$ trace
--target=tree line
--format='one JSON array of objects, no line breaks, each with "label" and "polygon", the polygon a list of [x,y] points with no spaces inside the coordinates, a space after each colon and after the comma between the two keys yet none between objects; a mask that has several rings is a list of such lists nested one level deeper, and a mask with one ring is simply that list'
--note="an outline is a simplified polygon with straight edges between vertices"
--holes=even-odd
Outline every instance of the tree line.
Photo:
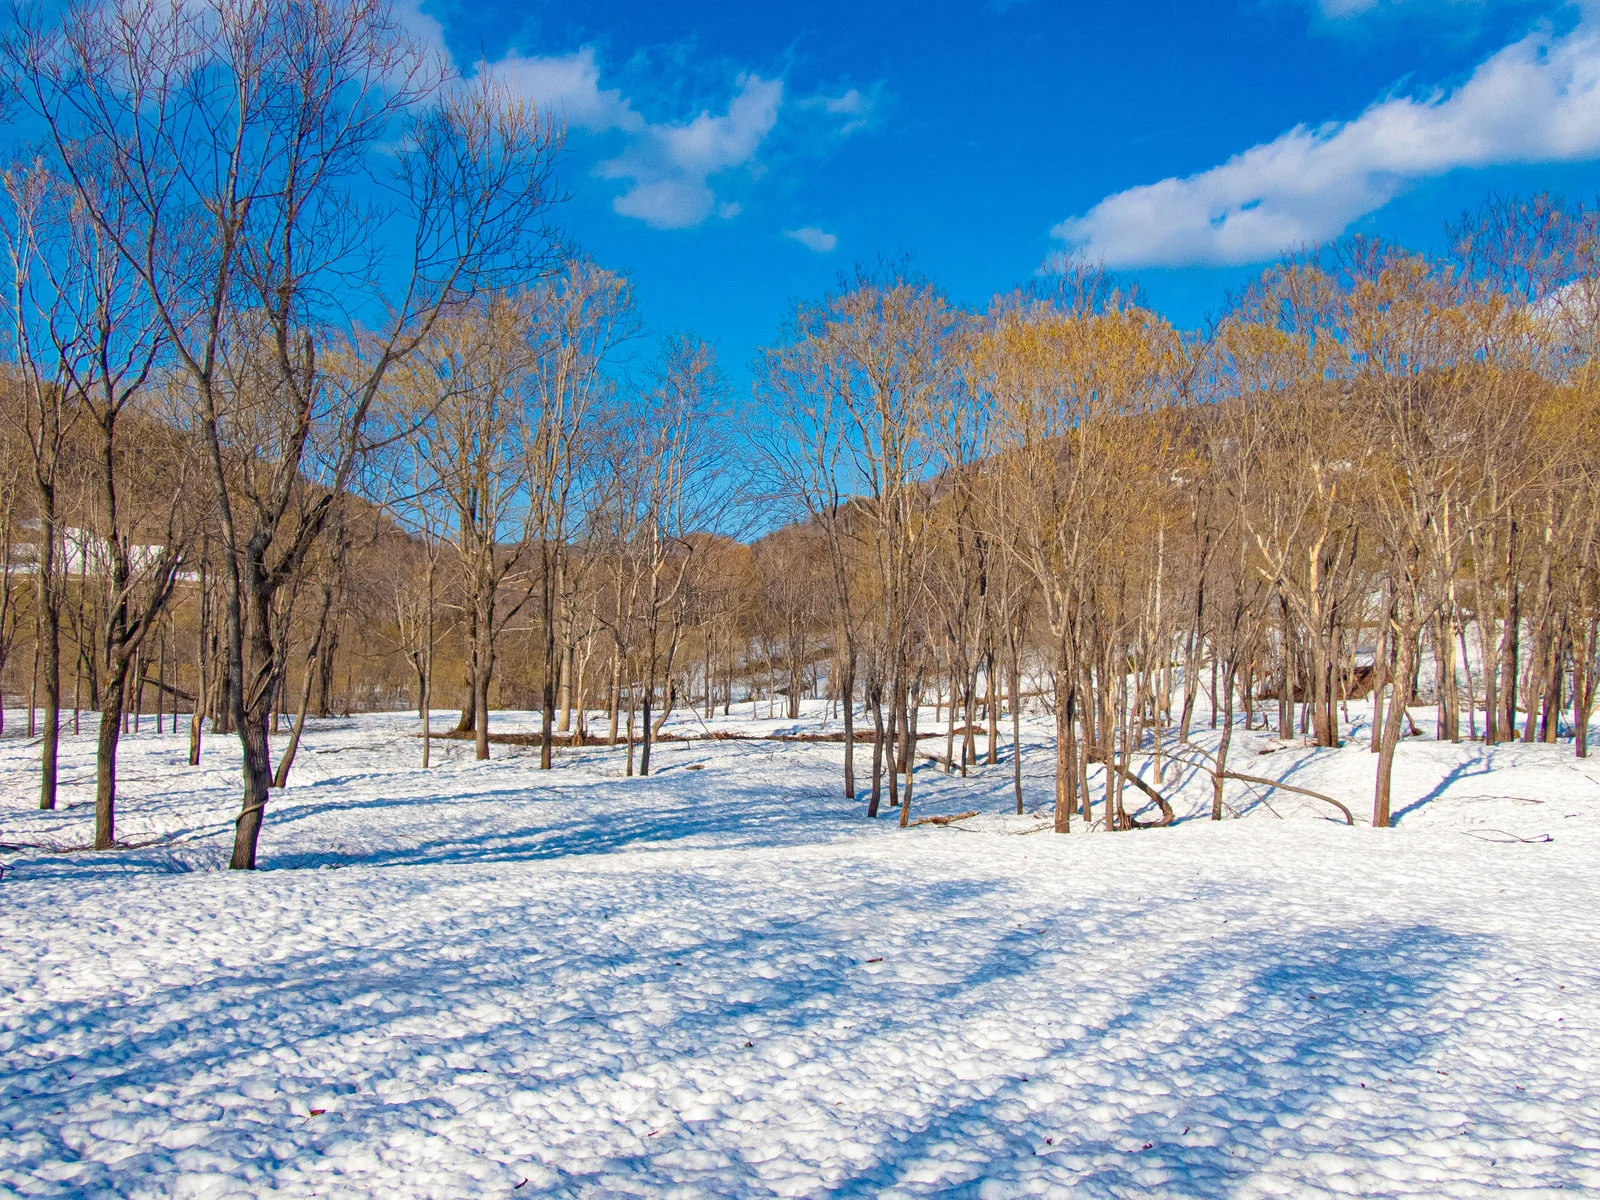
[{"label": "tree line", "polygon": [[[824,699],[843,725],[843,792],[909,822],[918,761],[952,772],[1009,760],[1022,811],[1021,714],[1031,708],[1054,718],[1054,825],[1128,829],[1172,820],[1166,780],[1183,769],[1210,776],[1213,817],[1225,816],[1237,723],[1333,747],[1351,734],[1350,699],[1370,698],[1374,825],[1391,822],[1393,760],[1419,700],[1436,705],[1438,737],[1588,742],[1600,648],[1597,224],[1594,211],[1545,197],[1494,202],[1457,224],[1435,255],[1363,238],[1293,254],[1264,272],[1202,330],[1178,330],[1102,270],[1067,263],[975,310],[897,262],[860,270],[794,311],[736,396],[709,346],[690,335],[647,338],[627,280],[565,243],[554,224],[561,128],[486,74],[464,81],[433,60],[379,0],[250,7],[133,1],[18,25],[0,52],[8,101],[32,139],[3,175],[4,445],[0,447],[0,679],[27,702],[44,807],[55,805],[60,728],[98,712],[96,847],[116,845],[116,755],[125,731],[185,716],[195,762],[208,729],[240,740],[244,782],[231,865],[251,868],[271,789],[286,786],[308,715],[415,705],[424,767],[436,736],[467,738],[488,758],[496,707],[537,709],[541,768],[560,744],[611,743],[643,774],[669,715]],[[460,719],[432,729],[441,698]]]},{"label": "tree line", "polygon": [[[1224,816],[1226,780],[1249,778],[1228,760],[1236,721],[1272,723],[1279,737],[1342,745],[1351,698],[1370,697],[1368,737],[1376,758],[1371,822],[1390,825],[1394,755],[1425,692],[1442,739],[1553,741],[1570,733],[1578,756],[1587,756],[1600,634],[1600,396],[1595,386],[1600,226],[1593,210],[1541,198],[1492,202],[1450,229],[1447,251],[1432,256],[1364,237],[1294,254],[1266,270],[1202,331],[1179,331],[1096,268],[1069,266],[974,313],[960,310],[928,282],[902,275],[860,275],[820,302],[800,307],[780,344],[763,352],[757,389],[778,419],[762,450],[773,490],[803,504],[814,536],[836,678],[863,701],[873,729],[868,812],[876,815],[883,790],[907,823],[921,707],[929,691],[948,693],[946,770],[960,724],[962,764],[976,760],[979,700],[989,725],[985,758],[995,763],[999,713],[1020,714],[1034,689],[1055,722],[1054,826],[1066,832],[1074,818],[1115,831],[1174,819],[1160,780],[1184,766],[1211,777],[1213,818]],[[1219,739],[1205,751],[1190,738],[1201,700]],[[844,791],[857,791],[853,755],[846,749]],[[1017,806],[1023,805],[1020,757],[1012,754]]]}]

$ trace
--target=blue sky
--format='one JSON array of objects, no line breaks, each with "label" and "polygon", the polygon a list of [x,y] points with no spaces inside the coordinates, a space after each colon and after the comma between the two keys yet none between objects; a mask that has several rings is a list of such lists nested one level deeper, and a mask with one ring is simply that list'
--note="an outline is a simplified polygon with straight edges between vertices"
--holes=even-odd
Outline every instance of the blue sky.
[{"label": "blue sky", "polygon": [[826,0],[804,4],[594,0],[421,0],[409,18],[467,71],[489,68],[567,120],[562,224],[598,261],[633,274],[645,319],[656,329],[694,332],[716,343],[735,379],[796,300],[816,297],[854,263],[903,254],[962,302],[977,304],[1027,278],[1063,249],[1103,260],[1140,284],[1149,302],[1181,324],[1195,325],[1284,246],[1354,231],[1380,232],[1422,247],[1439,242],[1443,225],[1493,192],[1600,195],[1600,4],[1475,0],[1203,0],[1094,4],[1049,0]]}]

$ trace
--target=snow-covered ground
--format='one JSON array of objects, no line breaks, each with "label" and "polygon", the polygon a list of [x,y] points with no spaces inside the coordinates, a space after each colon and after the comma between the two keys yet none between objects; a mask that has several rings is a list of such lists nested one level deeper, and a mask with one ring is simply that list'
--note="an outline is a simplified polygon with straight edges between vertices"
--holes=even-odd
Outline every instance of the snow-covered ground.
[{"label": "snow-covered ground", "polygon": [[[272,797],[256,875],[223,871],[237,796],[235,745],[211,738],[203,767],[188,768],[182,734],[125,740],[120,836],[145,848],[108,853],[0,851],[0,1194],[72,1196],[1012,1196],[1540,1195],[1600,1192],[1600,772],[1561,747],[1405,744],[1397,775],[1396,830],[1331,823],[1326,805],[1229,785],[1242,819],[1206,822],[1209,782],[1191,776],[1176,788],[1181,821],[1165,830],[1055,836],[1040,816],[1011,817],[1009,762],[958,779],[918,770],[918,815],[983,809],[977,821],[901,831],[838,795],[839,744],[718,740],[663,744],[652,778],[622,778],[620,750],[560,751],[557,771],[540,774],[535,750],[499,746],[485,764],[463,743],[439,743],[432,771],[419,770],[415,718],[399,714],[313,724],[289,789]],[[29,743],[0,740],[0,843],[60,849],[86,844],[92,827],[92,737],[66,739],[62,810],[38,814]],[[1344,749],[1316,751],[1245,733],[1236,742],[1239,769],[1304,783],[1368,812],[1373,761],[1358,733]],[[1040,719],[1025,755],[1031,807],[1047,809],[1051,759]],[[823,724],[749,719],[714,726],[766,732]],[[531,716],[496,716],[496,729],[534,726]]]}]

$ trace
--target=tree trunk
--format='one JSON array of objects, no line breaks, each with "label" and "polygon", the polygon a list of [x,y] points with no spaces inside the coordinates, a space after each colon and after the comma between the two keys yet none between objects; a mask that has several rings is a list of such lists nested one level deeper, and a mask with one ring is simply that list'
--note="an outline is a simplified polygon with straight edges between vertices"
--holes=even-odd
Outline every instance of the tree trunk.
[{"label": "tree trunk", "polygon": [[946,734],[944,772],[948,775],[953,774],[955,769],[955,726],[957,713],[958,677],[953,670],[950,677],[951,695],[946,717]]},{"label": "tree trunk", "polygon": [[1372,678],[1370,748],[1373,753],[1380,753],[1384,720],[1385,689],[1392,671],[1393,644],[1391,625],[1393,618],[1395,599],[1391,589],[1380,618],[1378,636],[1375,646]]},{"label": "tree trunk", "polygon": [[854,756],[855,728],[853,702],[855,686],[855,655],[853,650],[847,650],[843,665],[843,671],[840,687],[844,735],[844,754],[843,775],[844,794],[847,799],[854,799],[856,794]]},{"label": "tree trunk", "polygon": [[474,716],[475,756],[478,761],[487,760],[490,756],[488,736],[488,702],[489,674],[485,663],[480,663],[479,669],[474,673],[472,707]]},{"label": "tree trunk", "polygon": [[1223,714],[1222,732],[1216,756],[1216,768],[1212,778],[1213,790],[1211,816],[1212,821],[1222,821],[1224,808],[1223,793],[1227,758],[1231,744],[1234,726],[1234,708],[1232,696],[1237,671],[1234,661],[1230,658],[1224,669],[1224,694],[1227,698]]},{"label": "tree trunk", "polygon": [[201,761],[204,713],[208,703],[207,687],[203,663],[198,663],[197,668],[197,677],[198,689],[190,722],[189,739],[189,765],[198,766]]},{"label": "tree trunk", "polygon": [[288,778],[303,732],[309,708],[313,681],[312,663],[308,655],[299,702],[288,742],[279,760],[271,786],[281,790],[287,786]]},{"label": "tree trunk", "polygon": [[115,845],[115,806],[117,754],[124,703],[126,671],[112,670],[102,690],[102,704],[97,740],[95,826],[94,849],[109,849]]},{"label": "tree trunk", "polygon": [[918,732],[921,684],[920,678],[915,685],[906,710],[906,731],[907,743],[904,754],[904,789],[901,799],[901,824],[903,828],[908,826],[913,792],[913,778],[916,765],[916,752]]},{"label": "tree trunk", "polygon": [[[335,707],[333,703],[333,681],[336,669],[340,629],[339,622],[326,623],[320,637],[315,663],[319,686],[319,716],[326,718],[334,715]],[[348,675],[347,671],[347,692],[345,699],[347,708],[350,700],[348,692]],[[312,665],[309,661],[306,667],[309,673]]]},{"label": "tree trunk", "polygon": [[40,548],[38,598],[41,617],[41,643],[40,681],[43,689],[43,725],[41,747],[40,809],[46,810],[56,809],[60,727],[60,596],[54,580],[56,530],[54,516],[48,516],[41,522],[43,536]]},{"label": "tree trunk", "polygon": [[547,540],[541,543],[541,574],[540,595],[543,630],[542,649],[540,770],[550,770],[553,765],[554,710],[556,703],[560,664],[558,660],[556,630],[561,579],[560,565]]},{"label": "tree trunk", "polygon": [[572,698],[574,707],[572,731],[575,745],[585,745],[587,735],[586,678],[588,664],[592,655],[593,646],[591,637],[586,642],[583,654],[574,661],[574,674]]},{"label": "tree trunk", "polygon": [[551,770],[553,763],[554,708],[556,703],[556,681],[557,669],[555,665],[547,661],[541,682],[540,757],[540,770]]},{"label": "tree trunk", "polygon": [[997,763],[997,747],[999,738],[996,675],[995,669],[996,656],[992,647],[986,653],[985,684],[985,705],[987,720],[987,741],[986,765],[992,766]]},{"label": "tree trunk", "polygon": [[626,758],[626,776],[631,777],[635,774],[635,717],[636,697],[634,684],[630,683],[628,687],[628,693],[625,736],[627,753]]},{"label": "tree trunk", "polygon": [[1461,741],[1460,718],[1460,691],[1457,675],[1455,625],[1456,611],[1453,605],[1448,605],[1435,617],[1436,639],[1435,653],[1438,718],[1437,739],[1457,743]]},{"label": "tree trunk", "polygon": [[713,641],[709,628],[704,639],[703,650],[704,718],[708,721],[714,717],[715,709],[714,700]]},{"label": "tree trunk", "polygon": [[1375,787],[1373,824],[1374,828],[1387,828],[1391,822],[1392,769],[1396,751],[1407,715],[1411,687],[1412,671],[1415,662],[1417,631],[1409,628],[1395,631],[1396,665],[1380,743]]},{"label": "tree trunk", "polygon": [[81,645],[75,657],[75,663],[73,689],[73,733],[75,737],[81,733],[81,726],[80,717],[82,705],[83,662],[84,652]]},{"label": "tree trunk", "polygon": [[[241,742],[244,792],[229,869],[255,869],[259,835],[268,801],[272,774],[267,729],[270,708],[278,681],[270,675],[275,658],[271,641],[272,595],[259,554],[260,540],[255,538],[240,552],[235,550],[226,581],[229,700],[233,722]],[[246,673],[248,647],[251,673]]]},{"label": "tree trunk", "polygon": [[257,847],[270,787],[270,770],[265,713],[253,719],[244,719],[240,710],[235,708],[235,720],[239,727],[243,752],[243,768],[245,788],[243,805],[236,823],[235,845],[229,869],[256,869]]},{"label": "tree trunk", "polygon": [[1312,702],[1312,721],[1315,744],[1321,747],[1336,747],[1339,743],[1339,726],[1335,695],[1335,676],[1338,671],[1338,647],[1341,635],[1338,626],[1331,617],[1326,633],[1315,633],[1310,637]]},{"label": "tree trunk", "polygon": [[1218,716],[1218,663],[1216,651],[1213,647],[1210,664],[1210,697],[1211,703],[1210,726],[1213,730],[1217,728]]},{"label": "tree trunk", "polygon": [[613,666],[609,697],[609,718],[608,745],[613,747],[617,744],[619,735],[619,715],[621,707],[622,687],[622,673],[623,667],[621,650],[613,648]]},{"label": "tree trunk", "polygon": [[962,777],[966,777],[970,765],[976,765],[976,736],[974,730],[977,717],[977,683],[978,665],[974,664],[964,672],[963,685],[964,689],[962,699],[963,706],[962,713],[963,725],[960,767]]},{"label": "tree trunk", "polygon": [[1484,743],[1491,746],[1497,742],[1498,695],[1497,686],[1495,622],[1496,596],[1482,560],[1488,555],[1492,555],[1492,548],[1487,543],[1481,548],[1473,541],[1474,605],[1476,611],[1480,657],[1483,670],[1484,698]]},{"label": "tree trunk", "polygon": [[165,698],[166,682],[166,638],[163,632],[158,647],[158,660],[156,702],[156,734],[163,733],[163,702]]},{"label": "tree trunk", "polygon": [[1024,801],[1022,781],[1022,760],[1020,736],[1022,685],[1019,657],[1014,640],[1011,645],[1010,661],[1013,782],[1017,816],[1024,813]]},{"label": "tree trunk", "polygon": [[804,668],[804,649],[797,622],[791,621],[789,626],[788,647],[788,671],[789,679],[787,703],[787,715],[789,720],[797,720],[801,714],[801,696],[803,688]]},{"label": "tree trunk", "polygon": [[557,732],[570,733],[572,727],[573,707],[573,684],[575,647],[568,643],[563,649],[561,655],[561,669],[559,691],[557,702],[559,714]]},{"label": "tree trunk", "polygon": [[891,677],[891,686],[884,739],[885,773],[890,808],[898,808],[900,804],[900,786],[899,782],[900,766],[898,759],[899,741],[898,731],[901,719],[901,707],[904,698],[898,694],[901,683],[897,670]]},{"label": "tree trunk", "polygon": [[1514,520],[1509,523],[1504,568],[1506,572],[1506,611],[1499,650],[1498,672],[1499,676],[1500,711],[1497,717],[1496,739],[1502,741],[1515,740],[1516,723],[1520,626],[1520,587],[1515,571],[1515,553],[1513,544],[1517,528]]},{"label": "tree trunk", "polygon": [[654,679],[646,679],[641,708],[641,747],[639,771],[640,776],[648,776],[650,772],[650,761],[653,738],[652,721],[652,704],[654,688]]},{"label": "tree trunk", "polygon": [[31,740],[37,735],[38,696],[42,638],[42,621],[36,608],[32,668],[28,698],[27,737]]},{"label": "tree trunk", "polygon": [[884,746],[884,727],[880,687],[875,680],[868,685],[868,700],[873,719],[874,732],[871,775],[872,781],[867,815],[870,819],[878,816],[881,800]]},{"label": "tree trunk", "polygon": [[669,678],[664,681],[663,694],[663,703],[660,711],[655,717],[652,731],[652,740],[659,740],[665,724],[674,710],[678,699],[678,692],[676,682]]},{"label": "tree trunk", "polygon": [[1585,620],[1586,628],[1581,637],[1576,629],[1573,635],[1573,684],[1572,697],[1575,755],[1579,758],[1588,758],[1589,728],[1596,696],[1595,664],[1600,641],[1600,619],[1591,614]]},{"label": "tree trunk", "polygon": [[1294,683],[1291,647],[1292,643],[1291,624],[1287,599],[1280,593],[1279,599],[1280,613],[1280,669],[1278,707],[1278,736],[1280,740],[1288,741],[1294,733],[1294,706],[1293,693]]},{"label": "tree trunk", "polygon": [[1075,744],[1075,722],[1076,692],[1071,680],[1071,669],[1063,663],[1055,675],[1055,713],[1056,735],[1054,832],[1070,833],[1072,809],[1076,798],[1077,748]]}]

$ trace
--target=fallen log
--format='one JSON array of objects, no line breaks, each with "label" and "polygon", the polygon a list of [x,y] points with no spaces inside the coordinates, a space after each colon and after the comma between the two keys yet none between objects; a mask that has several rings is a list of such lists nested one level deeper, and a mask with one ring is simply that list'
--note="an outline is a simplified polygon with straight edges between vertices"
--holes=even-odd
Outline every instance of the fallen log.
[{"label": "fallen log", "polygon": [[[194,694],[183,690],[172,684],[150,676],[145,676],[142,682],[143,686],[152,687],[172,697],[191,703],[195,702],[196,698]],[[139,686],[141,681],[133,680],[134,687]]]},{"label": "fallen log", "polygon": [[911,821],[907,829],[917,826],[948,826],[958,821],[963,821],[974,816],[978,816],[978,811],[975,807],[971,813],[958,813],[953,816],[926,816],[918,821]]}]

